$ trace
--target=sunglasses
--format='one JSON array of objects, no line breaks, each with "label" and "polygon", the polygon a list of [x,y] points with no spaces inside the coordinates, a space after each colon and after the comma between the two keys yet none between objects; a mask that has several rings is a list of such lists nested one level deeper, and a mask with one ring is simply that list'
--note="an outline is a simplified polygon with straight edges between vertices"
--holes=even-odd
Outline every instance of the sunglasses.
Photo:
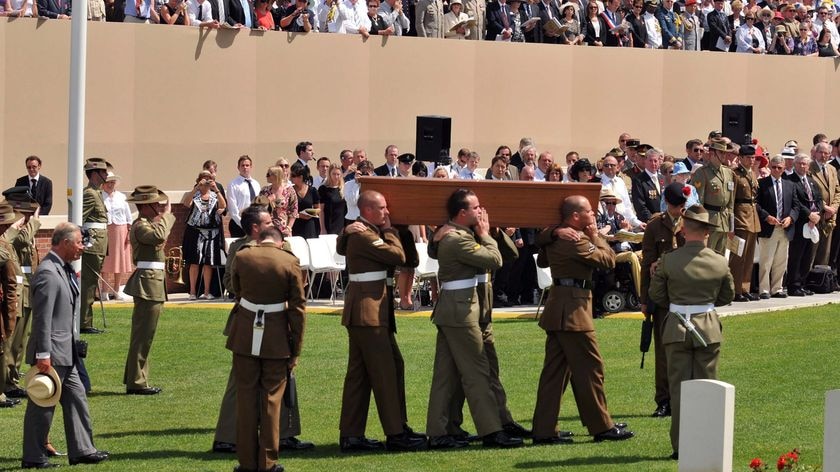
[{"label": "sunglasses", "polygon": [[615,201],[604,201],[604,204],[609,206],[613,206],[617,205],[617,202]]},{"label": "sunglasses", "polygon": [[702,152],[703,148],[695,148],[694,147],[693,152],[697,153],[695,152]]}]

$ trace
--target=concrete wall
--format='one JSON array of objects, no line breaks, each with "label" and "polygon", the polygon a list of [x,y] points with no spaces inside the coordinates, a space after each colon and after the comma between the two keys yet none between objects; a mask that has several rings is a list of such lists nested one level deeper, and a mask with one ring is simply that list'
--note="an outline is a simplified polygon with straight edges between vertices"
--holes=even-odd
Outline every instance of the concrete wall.
[{"label": "concrete wall", "polygon": [[[775,153],[788,138],[808,143],[815,132],[840,135],[837,61],[830,59],[514,44],[405,38],[370,38],[324,34],[296,35],[277,32],[204,31],[194,28],[147,25],[89,23],[88,40],[86,155],[107,157],[123,178],[122,191],[150,182],[166,190],[188,189],[205,158],[220,162],[219,180],[226,183],[236,174],[235,159],[244,153],[254,157],[257,177],[279,156],[292,157],[296,141],[313,140],[317,156],[325,155],[335,160],[341,148],[365,147],[371,159],[381,163],[385,144],[396,143],[403,152],[414,150],[415,115],[436,114],[453,117],[452,148],[473,147],[488,161],[500,143],[515,148],[521,136],[533,136],[540,150],[551,150],[558,159],[572,148],[587,156],[599,156],[617,144],[617,136],[624,130],[675,155],[682,155],[685,141],[720,127],[721,103],[749,103],[755,107],[755,135]],[[1,18],[0,23],[0,181],[5,188],[24,172],[23,157],[34,153],[46,160],[42,171],[56,182],[54,214],[65,213],[70,22]]]}]

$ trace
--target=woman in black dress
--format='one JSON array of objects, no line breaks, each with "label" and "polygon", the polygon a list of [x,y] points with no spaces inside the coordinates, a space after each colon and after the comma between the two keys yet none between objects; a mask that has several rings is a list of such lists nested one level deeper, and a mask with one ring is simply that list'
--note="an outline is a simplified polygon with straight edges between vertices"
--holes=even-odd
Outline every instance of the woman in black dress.
[{"label": "woman in black dress", "polygon": [[346,202],[344,199],[343,190],[344,182],[340,165],[334,163],[329,166],[326,180],[318,190],[320,215],[320,234],[340,234],[344,226],[344,217],[346,213]]},{"label": "woman in black dress", "polygon": [[200,266],[203,266],[202,276],[204,292],[199,298],[204,299],[211,299],[215,298],[210,294],[210,286],[213,266],[222,266],[221,255],[224,248],[223,232],[221,225],[221,216],[226,207],[225,199],[220,193],[211,173],[207,171],[202,171],[196,180],[196,184],[193,190],[185,195],[181,203],[189,209],[190,213],[187,220],[182,243],[182,254],[184,262],[188,269],[190,282],[189,289],[189,300],[195,300]]},{"label": "woman in black dress", "polygon": [[298,210],[298,218],[296,219],[292,228],[292,235],[307,238],[316,238],[319,234],[319,228],[318,217],[310,215],[306,210],[318,209],[320,201],[318,192],[310,183],[311,179],[308,167],[300,162],[296,162],[291,169],[291,179],[294,189],[297,194]]}]

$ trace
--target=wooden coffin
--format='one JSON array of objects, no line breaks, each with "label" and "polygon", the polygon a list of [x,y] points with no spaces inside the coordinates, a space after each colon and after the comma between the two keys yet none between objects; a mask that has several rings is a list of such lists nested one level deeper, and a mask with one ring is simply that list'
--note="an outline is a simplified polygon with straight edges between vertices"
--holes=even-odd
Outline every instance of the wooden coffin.
[{"label": "wooden coffin", "polygon": [[372,177],[360,177],[361,190],[375,190],[386,197],[392,224],[421,224],[438,225],[448,220],[445,203],[452,192],[459,188],[468,188],[476,193],[482,206],[487,210],[492,226],[505,227],[543,227],[559,223],[561,202],[569,195],[584,195],[596,209],[601,188],[600,183],[561,183],[538,181],[510,181]]}]

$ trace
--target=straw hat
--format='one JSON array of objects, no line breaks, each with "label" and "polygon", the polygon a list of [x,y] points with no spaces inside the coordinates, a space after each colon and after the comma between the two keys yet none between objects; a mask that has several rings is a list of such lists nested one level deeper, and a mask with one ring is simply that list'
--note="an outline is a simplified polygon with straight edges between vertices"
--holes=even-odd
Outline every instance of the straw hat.
[{"label": "straw hat", "polygon": [[62,388],[60,377],[52,366],[46,373],[41,373],[35,365],[26,374],[24,380],[24,384],[26,392],[30,400],[42,407],[51,407],[56,405],[60,400]]}]

